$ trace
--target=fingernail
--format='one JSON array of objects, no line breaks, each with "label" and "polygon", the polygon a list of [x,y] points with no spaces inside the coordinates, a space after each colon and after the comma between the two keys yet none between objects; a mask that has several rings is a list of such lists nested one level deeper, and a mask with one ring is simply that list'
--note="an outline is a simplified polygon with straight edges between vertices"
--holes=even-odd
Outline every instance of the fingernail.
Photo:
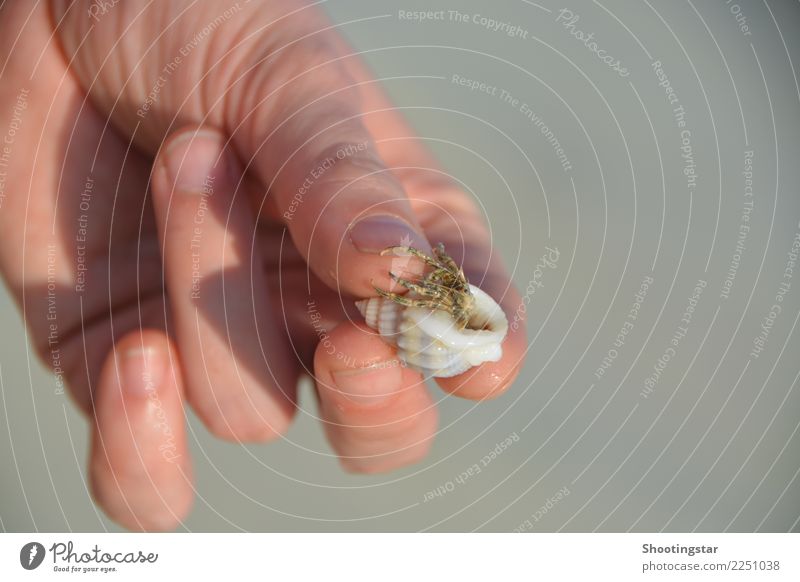
[{"label": "fingernail", "polygon": [[142,348],[138,347],[129,349],[122,355],[121,370],[121,378],[122,390],[125,395],[146,396],[158,391],[166,375],[168,360],[166,353],[153,347]]},{"label": "fingernail", "polygon": [[393,215],[371,215],[361,219],[352,226],[349,232],[350,240],[357,250],[367,253],[379,253],[388,247],[395,246],[411,246],[423,250],[429,249],[429,245],[423,236],[406,221]]},{"label": "fingernail", "polygon": [[363,405],[372,405],[382,403],[400,391],[402,382],[402,369],[398,360],[377,363],[365,368],[353,369],[348,369],[332,372],[333,379],[340,394],[351,401]]},{"label": "fingernail", "polygon": [[174,139],[169,145],[165,153],[165,167],[169,183],[175,191],[188,194],[211,194],[216,173],[223,168],[224,161],[220,155],[222,148],[221,136],[217,132],[207,131],[199,131],[182,135]]}]

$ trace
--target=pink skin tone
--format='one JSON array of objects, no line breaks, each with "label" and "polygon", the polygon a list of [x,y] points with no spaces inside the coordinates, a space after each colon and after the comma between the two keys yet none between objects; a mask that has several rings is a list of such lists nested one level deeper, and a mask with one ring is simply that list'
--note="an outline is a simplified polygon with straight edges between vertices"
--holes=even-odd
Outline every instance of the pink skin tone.
[{"label": "pink skin tone", "polygon": [[[192,473],[184,428],[184,405],[191,405],[212,433],[233,442],[263,442],[281,438],[295,415],[296,381],[305,370],[316,380],[321,422],[345,470],[364,473],[390,471],[424,458],[436,433],[436,408],[418,373],[397,364],[393,350],[353,315],[352,300],[374,295],[371,284],[393,288],[387,274],[393,260],[377,252],[406,236],[422,251],[441,240],[473,282],[498,299],[510,317],[520,302],[474,202],[448,179],[321,11],[294,0],[242,4],[183,56],[185,44],[233,4],[211,0],[200,2],[119,3],[90,17],[91,2],[7,3],[0,14],[0,109],[11,112],[23,88],[26,106],[12,147],[0,217],[0,269],[21,310],[43,362],[54,365],[48,338],[48,274],[55,274],[59,357],[70,394],[92,420],[91,485],[96,501],[110,517],[129,529],[172,530],[188,514],[192,501]],[[520,368],[526,344],[523,325],[505,339],[503,359],[437,382],[445,393],[476,400],[498,397],[510,386]],[[347,152],[310,182],[299,204],[294,197],[306,178],[339,150]],[[78,260],[75,236],[83,223],[86,240]],[[309,315],[309,298],[321,318],[315,328]],[[86,191],[90,175],[89,208],[78,206]],[[191,260],[197,227],[199,260]],[[170,73],[163,70],[177,55],[183,55]],[[406,270],[419,273],[420,264],[411,260]],[[320,343],[320,324],[330,337]],[[202,196],[211,182],[214,194]]]}]

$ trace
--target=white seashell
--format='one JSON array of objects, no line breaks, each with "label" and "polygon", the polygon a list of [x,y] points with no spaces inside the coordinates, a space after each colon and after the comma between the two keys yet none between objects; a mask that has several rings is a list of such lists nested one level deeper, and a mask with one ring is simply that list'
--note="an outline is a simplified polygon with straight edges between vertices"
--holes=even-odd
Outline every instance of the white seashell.
[{"label": "white seashell", "polygon": [[384,340],[397,347],[398,356],[403,362],[427,376],[440,377],[451,377],[462,373],[473,367],[489,361],[498,361],[502,356],[502,342],[507,334],[508,324],[505,314],[500,307],[490,296],[473,285],[469,285],[475,300],[472,318],[466,328],[459,329],[451,315],[445,311],[422,307],[408,307],[383,297],[378,297],[357,301],[357,306],[369,327],[378,331]]}]

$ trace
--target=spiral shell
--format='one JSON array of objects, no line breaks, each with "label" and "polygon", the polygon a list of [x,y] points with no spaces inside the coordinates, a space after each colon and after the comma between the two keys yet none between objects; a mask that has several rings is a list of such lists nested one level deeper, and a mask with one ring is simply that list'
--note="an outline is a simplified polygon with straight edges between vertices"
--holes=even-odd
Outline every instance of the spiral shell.
[{"label": "spiral shell", "polygon": [[459,329],[451,315],[444,311],[425,307],[405,306],[384,297],[376,297],[355,302],[367,325],[378,332],[384,340],[396,347],[398,356],[403,362],[427,376],[440,377],[451,377],[462,373],[473,367],[489,361],[498,361],[502,356],[502,342],[508,330],[508,322],[500,306],[487,294],[473,285],[469,285],[475,300],[475,306],[467,328]]}]

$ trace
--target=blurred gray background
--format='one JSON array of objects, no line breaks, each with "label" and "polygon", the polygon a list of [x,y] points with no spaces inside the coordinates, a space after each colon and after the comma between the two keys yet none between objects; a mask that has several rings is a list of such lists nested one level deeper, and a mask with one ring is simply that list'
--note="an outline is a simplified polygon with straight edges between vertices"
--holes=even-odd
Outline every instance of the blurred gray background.
[{"label": "blurred gray background", "polygon": [[[315,420],[302,414],[284,442],[265,446],[236,446],[212,439],[192,414],[189,419],[198,497],[186,530],[331,531],[512,531],[797,531],[800,517],[800,357],[800,271],[789,254],[800,229],[800,91],[795,67],[800,66],[800,4],[795,1],[570,2],[386,1],[329,0],[325,6],[454,177],[463,182],[482,203],[496,243],[523,294],[532,279],[542,284],[528,295],[529,353],[517,384],[500,400],[478,404],[437,395],[441,413],[440,430],[431,456],[420,465],[389,475],[353,476],[341,471]],[[87,424],[27,348],[22,320],[5,292],[0,297],[0,528],[11,531],[118,530],[92,504],[86,488]],[[400,11],[443,10],[442,19],[422,22],[405,19]],[[547,247],[559,250],[555,268],[535,269]],[[482,92],[454,82],[454,75],[498,88]],[[763,326],[770,329],[761,353],[751,354]],[[599,56],[573,33],[593,34]],[[769,317],[780,289],[785,290],[778,317]],[[694,306],[690,299],[699,280],[706,284]],[[750,228],[737,251],[744,213]],[[302,405],[313,410],[314,400],[306,387]],[[688,306],[695,307],[689,325],[681,321]],[[460,479],[476,462],[482,471]],[[675,93],[671,105],[663,74]],[[637,319],[627,317],[638,300]]]}]

